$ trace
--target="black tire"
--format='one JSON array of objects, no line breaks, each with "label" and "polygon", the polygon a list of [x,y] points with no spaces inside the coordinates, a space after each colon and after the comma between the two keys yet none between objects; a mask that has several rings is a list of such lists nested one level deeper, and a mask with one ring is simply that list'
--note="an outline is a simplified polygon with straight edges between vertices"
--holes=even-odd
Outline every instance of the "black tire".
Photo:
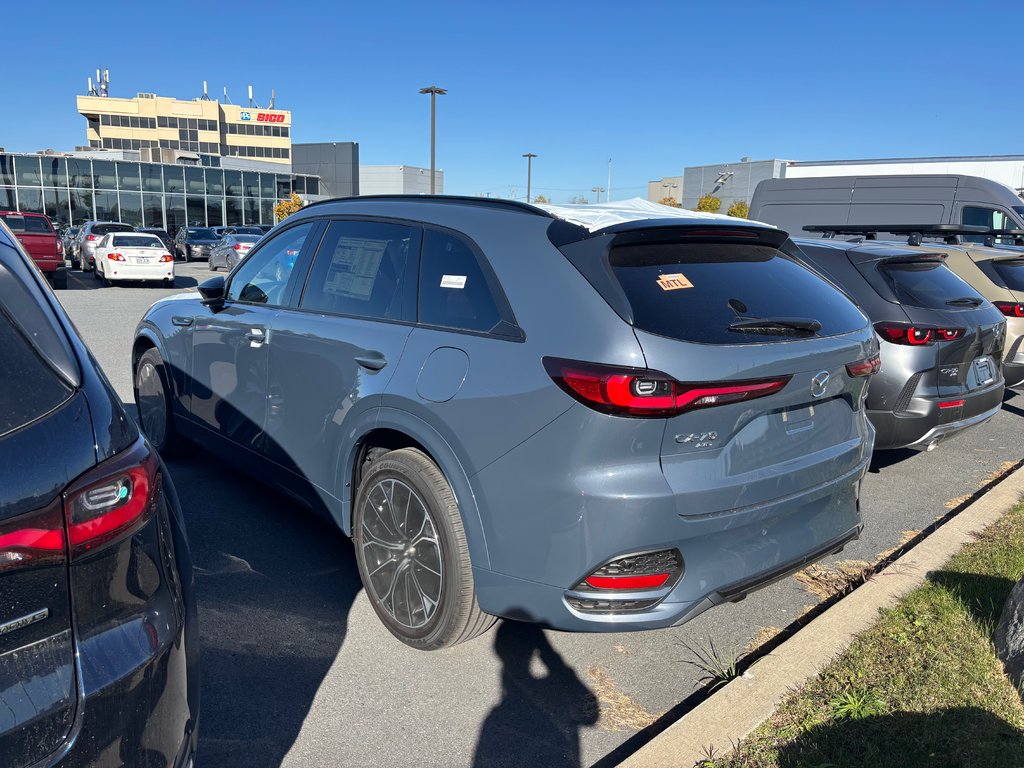
[{"label": "black tire", "polygon": [[157,350],[152,348],[143,353],[136,367],[133,384],[139,425],[155,449],[165,458],[172,458],[180,453],[184,442],[175,427],[171,411],[171,394],[166,369]]},{"label": "black tire", "polygon": [[102,278],[99,269],[94,266],[92,270],[94,279],[99,280],[103,279]]},{"label": "black tire", "polygon": [[[420,650],[435,650],[450,647],[484,633],[497,619],[481,611],[477,602],[468,547],[459,509],[449,484],[439,469],[421,450],[406,448],[386,453],[368,466],[360,482],[356,497],[353,518],[353,539],[360,576],[374,611],[393,635],[407,645]],[[405,547],[400,560],[390,568],[396,543]],[[392,514],[393,508],[405,513],[402,525]],[[390,516],[386,522],[380,515]]]}]

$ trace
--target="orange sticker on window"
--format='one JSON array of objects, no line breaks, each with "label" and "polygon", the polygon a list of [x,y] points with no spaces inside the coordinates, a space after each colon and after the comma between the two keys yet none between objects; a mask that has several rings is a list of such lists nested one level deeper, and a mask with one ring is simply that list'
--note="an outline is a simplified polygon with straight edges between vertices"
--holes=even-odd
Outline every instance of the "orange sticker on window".
[{"label": "orange sticker on window", "polygon": [[690,288],[694,285],[681,273],[674,273],[672,274],[664,274],[660,275],[657,281],[662,290],[666,291]]}]

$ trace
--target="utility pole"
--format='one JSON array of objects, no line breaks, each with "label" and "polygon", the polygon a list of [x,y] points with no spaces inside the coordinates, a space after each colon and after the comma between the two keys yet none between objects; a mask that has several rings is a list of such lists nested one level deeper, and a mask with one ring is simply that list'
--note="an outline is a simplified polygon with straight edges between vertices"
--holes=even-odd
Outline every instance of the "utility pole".
[{"label": "utility pole", "polygon": [[612,194],[611,179],[611,175],[612,159],[609,157],[608,162],[607,190],[606,202],[609,201]]},{"label": "utility pole", "polygon": [[529,152],[521,155],[528,160],[528,169],[527,192],[526,200],[528,204],[531,202],[531,192],[532,170],[532,159],[538,156],[538,155]]},{"label": "utility pole", "polygon": [[430,166],[430,194],[435,195],[435,136],[436,114],[436,95],[446,95],[447,90],[436,86],[430,86],[419,90],[419,94],[430,94],[431,98],[431,109]]}]

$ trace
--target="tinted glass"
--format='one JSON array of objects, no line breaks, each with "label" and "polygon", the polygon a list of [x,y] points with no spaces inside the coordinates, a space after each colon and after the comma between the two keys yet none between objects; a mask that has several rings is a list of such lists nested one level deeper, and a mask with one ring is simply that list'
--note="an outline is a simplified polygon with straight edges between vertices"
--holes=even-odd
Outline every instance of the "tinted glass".
[{"label": "tinted glass", "polygon": [[201,167],[185,167],[186,191],[189,194],[203,195],[206,191],[206,183],[204,169]]},{"label": "tinted glass", "polygon": [[400,318],[402,310],[403,281],[414,230],[410,227],[387,223],[342,221],[331,223],[317,254],[300,303],[301,308],[374,318]]},{"label": "tinted glass", "polygon": [[958,298],[983,298],[974,289],[939,261],[918,261],[901,263],[884,263],[878,268],[889,283],[899,301],[913,306],[928,307],[945,307],[948,300]]},{"label": "tinted glass", "polygon": [[67,168],[66,161],[62,158],[42,158],[42,165],[44,186],[55,187],[67,187]]},{"label": "tinted glass", "polygon": [[109,224],[97,224],[93,226],[91,230],[92,234],[103,236],[110,233],[119,232],[132,232],[134,228],[128,224],[111,223]]},{"label": "tinted glass", "polygon": [[48,189],[44,188],[44,206],[46,215],[51,218],[52,221],[59,226],[67,223],[70,215],[68,193],[66,189]]},{"label": "tinted glass", "polygon": [[184,192],[183,168],[164,166],[164,191],[170,193],[180,193]]},{"label": "tinted glass", "polygon": [[0,436],[30,423],[51,411],[69,398],[73,391],[45,360],[21,329],[5,311],[0,308],[0,414]]},{"label": "tinted glass", "polygon": [[115,175],[114,163],[107,161],[93,161],[93,170],[94,184],[97,189],[112,190],[117,189]]},{"label": "tinted glass", "polygon": [[188,239],[203,240],[213,240],[219,238],[219,233],[207,228],[197,228],[189,227],[187,233]]},{"label": "tinted glass", "polygon": [[1007,288],[1014,291],[1024,291],[1024,260],[1002,261],[994,260],[992,263],[995,270],[1003,280]]},{"label": "tinted glass", "polygon": [[6,155],[0,155],[0,185],[5,185],[12,186],[15,184],[14,173],[14,157]]},{"label": "tinted glass", "polygon": [[114,235],[112,239],[112,245],[120,247],[155,248],[163,249],[163,244],[157,237],[138,234],[126,234],[122,235]]},{"label": "tinted glass", "polygon": [[30,216],[20,216],[8,214],[0,215],[11,230],[18,233],[37,234],[55,234],[49,223],[45,218]]},{"label": "tinted glass", "polygon": [[23,212],[44,213],[42,194],[41,188],[27,188],[23,187],[18,190],[18,209]]},{"label": "tinted glass", "polygon": [[41,186],[40,162],[38,157],[17,157],[15,160],[17,183],[20,186]]},{"label": "tinted glass", "polygon": [[118,162],[116,165],[118,179],[119,189],[126,190],[137,191],[141,189],[140,172],[139,164],[123,162]]},{"label": "tinted glass", "polygon": [[691,342],[715,344],[743,344],[806,337],[806,332],[770,327],[730,329],[735,323],[747,320],[766,320],[797,317],[819,321],[822,336],[848,333],[864,326],[862,314],[836,289],[774,248],[758,245],[675,243],[615,246],[609,255],[610,265],[630,303],[636,327],[651,333]]},{"label": "tinted glass", "polygon": [[295,226],[281,233],[247,258],[232,278],[227,294],[229,299],[245,303],[279,305],[283,303],[285,290],[290,276],[303,245],[312,232],[315,224],[311,222]]},{"label": "tinted glass", "polygon": [[240,171],[224,170],[224,182],[227,195],[234,196],[242,194],[242,174]]},{"label": "tinted glass", "polygon": [[477,258],[469,244],[461,239],[449,234],[431,230],[426,230],[422,249],[418,315],[419,322],[451,328],[484,332],[492,330],[502,320],[494,295]]},{"label": "tinted glass", "polygon": [[121,191],[118,195],[121,221],[135,226],[139,226],[143,225],[142,197],[141,193]]},{"label": "tinted glass", "polygon": [[262,231],[258,227],[242,226],[233,228],[235,234],[240,234],[261,235]]},{"label": "tinted glass", "polygon": [[162,181],[162,173],[161,166],[154,164],[142,164],[141,169],[143,189],[148,192],[163,192]]}]

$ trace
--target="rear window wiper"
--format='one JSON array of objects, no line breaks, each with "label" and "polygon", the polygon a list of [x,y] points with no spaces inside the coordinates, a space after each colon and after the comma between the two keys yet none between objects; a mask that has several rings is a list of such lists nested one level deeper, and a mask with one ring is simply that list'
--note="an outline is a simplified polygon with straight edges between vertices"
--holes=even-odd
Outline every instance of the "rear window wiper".
[{"label": "rear window wiper", "polygon": [[755,332],[762,330],[780,329],[802,331],[810,333],[815,333],[821,330],[822,326],[820,322],[811,318],[789,317],[770,317],[768,318],[745,318],[736,320],[727,327],[732,331],[748,331]]},{"label": "rear window wiper", "polygon": [[947,305],[958,306],[979,306],[983,300],[977,297],[962,297],[949,300],[945,302]]}]

